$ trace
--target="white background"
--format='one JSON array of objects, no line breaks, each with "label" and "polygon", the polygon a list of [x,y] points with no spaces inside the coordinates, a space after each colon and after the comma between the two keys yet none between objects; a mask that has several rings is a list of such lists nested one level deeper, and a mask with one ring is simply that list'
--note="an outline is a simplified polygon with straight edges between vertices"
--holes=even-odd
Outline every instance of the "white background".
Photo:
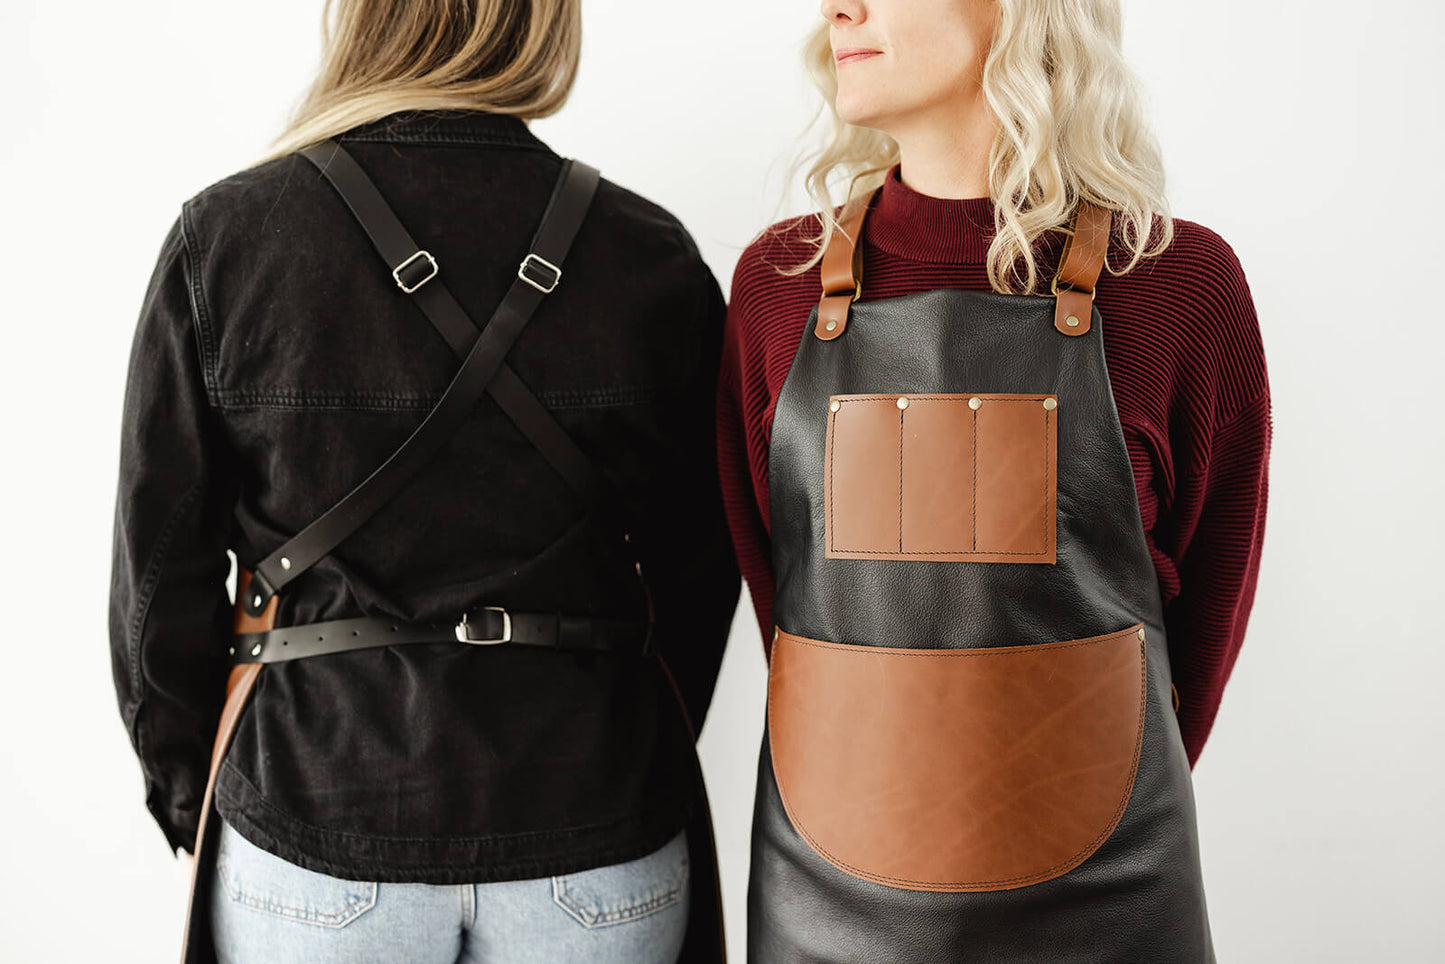
[{"label": "white background", "polygon": [[[1237,249],[1255,293],[1270,365],[1276,426],[1268,532],[1254,617],[1213,736],[1195,772],[1206,877],[1219,956],[1225,962],[1445,960],[1441,683],[1445,670],[1440,623],[1442,270],[1442,5],[1432,0],[1228,0],[1185,4],[1133,2],[1126,4],[1127,49],[1145,84],[1166,156],[1176,213],[1213,227]],[[320,0],[54,2],[6,0],[0,10],[0,180],[4,526],[0,570],[6,618],[0,721],[0,952],[5,961],[172,960],[184,906],[184,875],[143,807],[141,780],[114,703],[106,635],[106,593],[124,367],[138,307],[162,237],[184,199],[260,155],[313,72],[319,46]],[[726,290],[737,254],[761,225],[802,207],[784,199],[784,168],[813,104],[797,51],[817,8],[812,2],[590,0],[580,84],[565,112],[534,127],[546,141],[674,210],[693,232]],[[731,947],[742,959],[749,817],[766,679],[756,623],[745,596],[702,745],[716,811]]]}]

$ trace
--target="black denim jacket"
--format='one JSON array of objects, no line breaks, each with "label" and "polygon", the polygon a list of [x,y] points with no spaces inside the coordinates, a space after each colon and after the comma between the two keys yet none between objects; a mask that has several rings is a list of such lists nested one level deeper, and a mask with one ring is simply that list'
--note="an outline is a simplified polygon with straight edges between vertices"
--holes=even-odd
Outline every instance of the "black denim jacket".
[{"label": "black denim jacket", "polygon": [[[231,625],[227,549],[249,568],[332,505],[404,441],[436,401],[460,362],[398,286],[337,194],[309,162],[293,155],[230,176],[188,200],[163,245],[135,333],[125,400],[111,589],[110,636],[120,710],[144,769],[148,805],[174,847],[192,848],[212,740],[222,703]],[[250,839],[292,862],[346,878],[444,883],[542,876],[632,858],[658,846],[684,825],[691,803],[691,742],[656,660],[599,653],[441,643],[383,648],[276,664],[264,670],[218,780],[217,809]],[[656,610],[656,637],[696,725],[702,726],[741,585],[718,493],[712,409],[724,310],[721,292],[685,230],[668,212],[604,179],[564,267],[563,281],[538,310],[509,356],[512,366],[622,493],[638,533]],[[463,610],[481,605],[638,619],[645,612],[635,573],[608,552],[571,491],[487,397],[472,418],[392,503],[280,596],[277,627],[361,615],[454,622]],[[397,114],[340,137],[417,240],[437,257],[443,278],[479,327],[504,295],[538,223],[563,161],[516,119],[467,110]]]}]

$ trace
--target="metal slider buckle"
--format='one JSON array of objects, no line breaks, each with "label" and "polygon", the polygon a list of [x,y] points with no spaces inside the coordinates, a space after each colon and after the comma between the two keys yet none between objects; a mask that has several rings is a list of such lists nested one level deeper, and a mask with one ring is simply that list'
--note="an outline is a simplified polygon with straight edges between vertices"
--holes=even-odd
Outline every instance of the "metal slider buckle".
[{"label": "metal slider buckle", "polygon": [[[562,273],[560,268],[535,253],[529,253],[520,263],[517,276],[524,281],[544,294],[549,293],[555,289],[560,281]],[[550,284],[545,285],[528,276],[527,271],[531,265],[536,265],[551,271],[552,275]]]},{"label": "metal slider buckle", "polygon": [[[428,252],[424,250],[419,250],[392,270],[392,275],[397,284],[405,293],[410,294],[414,292],[437,275],[439,271],[439,265],[435,258]],[[409,287],[401,278],[401,272],[415,261],[424,258],[430,263],[430,273]]]},{"label": "metal slider buckle", "polygon": [[477,645],[490,645],[510,642],[512,638],[512,626],[509,613],[503,607],[489,606],[481,607],[483,611],[501,612],[503,621],[503,635],[499,638],[472,637],[468,618],[469,614],[465,612],[455,628],[455,635],[459,642]]}]

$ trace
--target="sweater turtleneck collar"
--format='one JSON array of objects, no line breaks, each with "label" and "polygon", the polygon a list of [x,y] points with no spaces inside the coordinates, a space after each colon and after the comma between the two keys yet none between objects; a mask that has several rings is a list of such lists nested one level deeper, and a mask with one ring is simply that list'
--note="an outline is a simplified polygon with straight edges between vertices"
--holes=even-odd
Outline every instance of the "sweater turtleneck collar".
[{"label": "sweater turtleneck collar", "polygon": [[890,169],[865,225],[867,242],[894,256],[917,262],[983,264],[994,233],[993,219],[994,211],[991,198],[945,199],[919,193],[902,182],[898,163]]}]

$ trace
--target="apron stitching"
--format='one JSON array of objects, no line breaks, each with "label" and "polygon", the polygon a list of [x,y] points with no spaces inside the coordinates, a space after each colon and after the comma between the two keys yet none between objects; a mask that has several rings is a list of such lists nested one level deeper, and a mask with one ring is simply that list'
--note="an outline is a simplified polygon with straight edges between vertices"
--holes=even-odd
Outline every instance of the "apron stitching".
[{"label": "apron stitching", "polygon": [[898,511],[899,533],[898,552],[903,553],[903,495],[904,491],[903,464],[903,450],[904,438],[903,431],[904,411],[899,408],[899,466]]},{"label": "apron stitching", "polygon": [[1049,484],[1051,468],[1048,450],[1049,424],[1050,413],[1046,408],[1045,413],[1043,437],[1043,449],[1045,470],[1043,484],[1042,537],[1044,548],[1043,552],[1048,553],[1048,500]]},{"label": "apron stitching", "polygon": [[972,543],[971,551],[977,551],[977,473],[978,463],[977,454],[978,414],[977,410],[971,410],[972,416],[972,464],[973,478],[971,494],[972,498],[971,519]]}]

